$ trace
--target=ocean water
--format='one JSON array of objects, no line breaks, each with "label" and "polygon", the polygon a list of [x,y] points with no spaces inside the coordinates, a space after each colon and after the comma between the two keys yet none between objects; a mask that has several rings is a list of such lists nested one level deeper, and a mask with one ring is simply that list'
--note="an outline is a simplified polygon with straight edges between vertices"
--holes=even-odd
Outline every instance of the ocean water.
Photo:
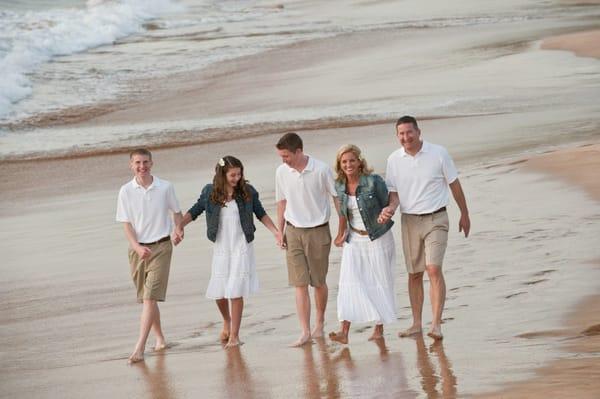
[{"label": "ocean water", "polygon": [[[275,129],[287,126],[300,127],[307,122],[325,125],[331,121],[364,122],[393,118],[398,109],[408,109],[421,116],[445,116],[503,112],[552,106],[556,101],[550,95],[557,86],[581,88],[585,92],[573,96],[585,104],[598,88],[598,69],[593,60],[567,59],[551,54],[540,57],[523,54],[511,57],[500,53],[492,60],[477,56],[478,30],[483,27],[543,25],[561,27],[579,20],[585,23],[600,14],[598,7],[560,7],[534,1],[483,2],[464,0],[452,3],[407,1],[403,2],[332,1],[316,3],[307,1],[159,0],[69,0],[59,1],[31,0],[16,2],[0,0],[0,160],[62,156],[85,152],[104,151],[134,145],[158,145],[176,142],[198,142],[210,135],[212,140],[234,128],[251,131],[259,126]],[[473,30],[473,51],[461,55],[443,54],[442,59],[436,58],[437,48],[396,72],[410,82],[420,82],[409,102],[399,96],[343,98],[323,106],[281,107],[275,110],[220,115],[166,122],[112,126],[71,126],[60,121],[78,122],[99,111],[119,109],[123,104],[139,101],[155,92],[166,77],[198,70],[215,63],[261,52],[302,41],[346,34],[387,30],[391,32],[413,32],[434,31],[451,27]],[[533,40],[523,46],[536,47]],[[429,44],[417,43],[427,49]]]}]

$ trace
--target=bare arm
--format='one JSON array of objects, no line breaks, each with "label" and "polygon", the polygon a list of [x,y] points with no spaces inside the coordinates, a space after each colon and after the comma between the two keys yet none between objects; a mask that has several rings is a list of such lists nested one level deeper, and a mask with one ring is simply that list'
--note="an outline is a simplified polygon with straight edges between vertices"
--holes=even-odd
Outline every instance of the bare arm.
[{"label": "bare arm", "polygon": [[126,237],[129,243],[131,248],[138,254],[141,259],[147,259],[151,254],[151,250],[147,247],[140,245],[137,238],[137,235],[132,225],[128,222],[124,222],[123,224]]},{"label": "bare arm", "polygon": [[270,217],[266,214],[260,219],[260,220],[263,225],[270,231],[274,234],[276,238],[279,232],[279,231]]},{"label": "bare arm", "polygon": [[346,236],[347,226],[347,222],[346,217],[343,216],[340,210],[341,205],[338,197],[334,197],[334,202],[338,215],[339,220],[338,225],[338,232],[336,237],[333,243],[338,247],[342,247]]},{"label": "bare arm", "polygon": [[173,219],[175,227],[171,235],[171,240],[173,241],[174,245],[178,245],[183,239],[184,237],[184,233],[183,228],[179,229],[178,227],[181,223],[183,217],[181,212],[175,212],[177,213],[173,213]]},{"label": "bare arm", "polygon": [[461,212],[461,216],[459,222],[459,232],[464,232],[466,238],[468,237],[470,230],[470,219],[465,196],[458,178],[449,184],[451,190],[454,198]]},{"label": "bare arm", "polygon": [[388,206],[383,208],[378,219],[378,223],[382,224],[387,222],[388,220],[392,218],[397,209],[399,205],[399,197],[397,192],[389,191],[389,201]]},{"label": "bare arm", "polygon": [[277,228],[279,232],[279,235],[277,239],[277,245],[282,249],[286,247],[285,239],[283,235],[284,230],[285,226],[285,219],[284,215],[286,207],[287,201],[285,200],[281,200],[277,202]]}]

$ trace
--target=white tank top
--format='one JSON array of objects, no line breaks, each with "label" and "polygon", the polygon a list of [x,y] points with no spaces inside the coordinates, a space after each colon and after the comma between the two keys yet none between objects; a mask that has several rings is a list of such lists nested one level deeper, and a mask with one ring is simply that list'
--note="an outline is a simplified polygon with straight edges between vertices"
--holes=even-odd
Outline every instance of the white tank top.
[{"label": "white tank top", "polygon": [[348,195],[348,201],[349,221],[351,226],[356,229],[366,231],[366,227],[363,222],[359,209],[357,201],[356,196],[352,196]]}]

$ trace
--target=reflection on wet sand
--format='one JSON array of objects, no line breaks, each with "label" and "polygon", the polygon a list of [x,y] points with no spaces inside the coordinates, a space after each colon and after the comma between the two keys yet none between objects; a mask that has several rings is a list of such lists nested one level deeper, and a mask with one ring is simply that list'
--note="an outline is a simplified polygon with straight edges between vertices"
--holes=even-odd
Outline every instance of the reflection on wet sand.
[{"label": "reflection on wet sand", "polygon": [[[336,344],[329,345],[324,339],[315,339],[315,345],[308,345],[302,348],[304,352],[304,371],[303,380],[305,389],[303,397],[310,398],[370,397],[392,398],[412,396],[406,382],[400,353],[390,353],[383,338],[373,341],[377,349],[378,356],[363,356],[359,355],[360,361],[353,358],[349,347],[345,346],[341,348]],[[366,348],[360,347],[359,352]]]},{"label": "reflection on wet sand", "polygon": [[224,383],[223,398],[239,398],[244,399],[261,398],[265,398],[264,391],[257,395],[255,384],[242,354],[240,346],[235,346],[224,351],[226,355],[226,360],[223,379]]},{"label": "reflection on wet sand", "polygon": [[[453,372],[451,364],[445,353],[443,345],[443,341],[434,341],[427,349],[422,335],[414,337],[416,343],[417,353],[417,365],[421,378],[421,386],[423,391],[427,396],[427,398],[456,398],[457,394],[457,379]],[[434,354],[437,359],[439,367],[439,373],[436,373],[436,369],[429,354]]]},{"label": "reflection on wet sand", "polygon": [[175,392],[170,381],[171,379],[165,366],[165,361],[166,357],[164,354],[160,354],[154,358],[156,358],[155,366],[151,367],[148,366],[148,361],[137,363],[132,366],[139,370],[141,373],[148,391],[148,397],[155,399],[172,399],[176,398]]}]

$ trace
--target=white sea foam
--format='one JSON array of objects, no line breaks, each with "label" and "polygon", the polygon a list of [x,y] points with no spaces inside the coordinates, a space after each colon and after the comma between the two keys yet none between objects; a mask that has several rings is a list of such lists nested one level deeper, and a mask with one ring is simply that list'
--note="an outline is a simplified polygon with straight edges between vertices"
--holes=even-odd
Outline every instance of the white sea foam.
[{"label": "white sea foam", "polygon": [[33,12],[20,12],[6,11],[0,13],[0,117],[9,114],[13,104],[32,94],[32,85],[28,77],[38,66],[58,56],[68,55],[113,42],[142,30],[144,22],[166,13],[183,11],[183,6],[170,0],[89,0],[85,8],[56,9]]}]

